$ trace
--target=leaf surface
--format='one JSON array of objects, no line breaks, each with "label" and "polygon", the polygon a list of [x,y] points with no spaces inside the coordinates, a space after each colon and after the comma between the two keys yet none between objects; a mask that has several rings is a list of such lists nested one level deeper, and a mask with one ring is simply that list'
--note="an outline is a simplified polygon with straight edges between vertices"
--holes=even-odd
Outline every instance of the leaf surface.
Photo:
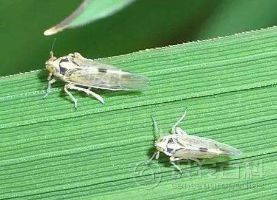
[{"label": "leaf surface", "polygon": [[[62,90],[63,83],[56,84],[53,91],[46,100],[42,98],[45,91],[47,74],[44,70],[25,73],[0,78],[0,148],[0,175],[1,183],[0,198],[41,199],[127,199],[242,199],[261,198],[272,199],[276,195],[272,189],[276,187],[276,173],[277,139],[276,135],[277,125],[277,28],[273,27],[226,37],[148,50],[99,60],[127,70],[145,75],[150,79],[150,85],[148,89],[139,93],[96,91],[105,98],[106,104],[102,105],[97,101],[78,92],[73,92],[79,103],[77,112]],[[153,129],[151,116],[155,117],[165,135],[186,109],[188,118],[179,125],[190,134],[210,138],[234,146],[243,152],[242,157],[231,160],[228,165],[211,165],[199,167],[194,164],[190,165],[185,162],[180,164],[184,174],[180,176],[170,164],[166,155],[146,167],[143,163],[153,154]]]}]

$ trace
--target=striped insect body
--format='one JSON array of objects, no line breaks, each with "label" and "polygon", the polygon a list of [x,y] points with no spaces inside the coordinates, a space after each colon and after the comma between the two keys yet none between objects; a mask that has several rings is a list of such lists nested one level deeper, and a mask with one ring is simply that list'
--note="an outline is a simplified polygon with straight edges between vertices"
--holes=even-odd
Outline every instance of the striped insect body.
[{"label": "striped insect body", "polygon": [[[199,159],[210,159],[218,157],[224,157],[228,158],[229,157],[235,156],[235,157],[240,155],[240,151],[237,149],[228,145],[221,143],[211,139],[196,136],[188,135],[185,131],[181,129],[178,125],[185,117],[186,112],[177,122],[173,125],[172,130],[170,135],[160,137],[155,141],[155,145],[156,151],[150,160],[154,159],[154,158],[158,159],[161,152],[170,157],[170,161],[173,166],[181,172],[181,169],[177,166],[175,162],[185,160],[191,160],[196,161],[199,165],[200,163]],[[159,135],[158,125],[157,127],[157,123],[153,118],[155,133]]]},{"label": "striped insect body", "polygon": [[93,88],[99,89],[114,90],[112,91],[121,90],[140,90],[146,87],[148,82],[146,77],[128,72],[117,68],[113,66],[97,62],[93,60],[85,58],[79,53],[67,54],[69,55],[57,58],[55,57],[51,51],[51,57],[46,63],[46,68],[49,72],[48,81],[48,87],[46,92],[45,97],[50,93],[51,89],[51,85],[58,79],[66,82],[64,89],[74,103],[75,108],[77,108],[77,100],[68,90],[75,90],[82,91],[89,95],[94,97],[102,103],[104,103],[104,99],[99,95],[90,90]]}]

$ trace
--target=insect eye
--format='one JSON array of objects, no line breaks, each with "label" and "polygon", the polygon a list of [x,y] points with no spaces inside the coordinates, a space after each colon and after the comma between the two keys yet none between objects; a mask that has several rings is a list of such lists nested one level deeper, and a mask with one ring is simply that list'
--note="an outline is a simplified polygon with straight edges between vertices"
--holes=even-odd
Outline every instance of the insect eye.
[{"label": "insect eye", "polygon": [[53,66],[48,64],[47,63],[46,68],[50,73],[56,72],[55,71],[55,70]]}]

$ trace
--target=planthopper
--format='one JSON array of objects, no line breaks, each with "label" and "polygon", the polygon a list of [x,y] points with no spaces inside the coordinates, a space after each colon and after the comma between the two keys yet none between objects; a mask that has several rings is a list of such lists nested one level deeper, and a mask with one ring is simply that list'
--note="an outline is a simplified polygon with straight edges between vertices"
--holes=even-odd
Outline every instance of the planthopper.
[{"label": "planthopper", "polygon": [[66,56],[60,57],[58,58],[54,57],[52,50],[50,53],[51,58],[45,62],[46,68],[49,72],[48,81],[48,87],[46,93],[44,97],[47,97],[51,90],[51,85],[58,79],[66,83],[64,87],[64,90],[69,96],[74,103],[75,108],[77,108],[77,99],[71,94],[69,90],[76,90],[84,92],[88,95],[92,96],[102,103],[104,103],[104,99],[98,94],[92,91],[92,89],[102,89],[116,91],[122,90],[126,90],[135,91],[140,90],[146,87],[148,82],[147,78],[144,76],[124,71],[111,65],[105,64],[95,61],[91,59],[84,58],[80,53],[71,53]]},{"label": "planthopper", "polygon": [[[189,135],[177,125],[185,118],[186,112],[184,115],[172,126],[171,134],[164,136],[159,137],[155,142],[156,151],[151,158],[150,161],[154,159],[158,159],[161,151],[170,158],[170,163],[177,169],[181,172],[181,168],[177,166],[175,162],[185,160],[192,160],[200,163],[199,159],[213,159],[219,157],[224,157],[226,158],[239,156],[241,153],[239,150],[229,145],[221,143],[211,139],[190,135]],[[155,135],[159,135],[159,131],[158,126],[156,121],[152,118],[153,120]]]}]

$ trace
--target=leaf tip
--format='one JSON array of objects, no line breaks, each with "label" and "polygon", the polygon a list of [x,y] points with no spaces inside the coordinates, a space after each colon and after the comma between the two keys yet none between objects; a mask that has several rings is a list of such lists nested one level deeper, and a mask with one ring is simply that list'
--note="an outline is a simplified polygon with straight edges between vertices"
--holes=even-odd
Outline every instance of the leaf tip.
[{"label": "leaf tip", "polygon": [[53,35],[63,30],[60,28],[60,29],[55,26],[54,27],[50,27],[52,28],[46,30],[45,32],[44,30],[44,35],[47,36]]}]

